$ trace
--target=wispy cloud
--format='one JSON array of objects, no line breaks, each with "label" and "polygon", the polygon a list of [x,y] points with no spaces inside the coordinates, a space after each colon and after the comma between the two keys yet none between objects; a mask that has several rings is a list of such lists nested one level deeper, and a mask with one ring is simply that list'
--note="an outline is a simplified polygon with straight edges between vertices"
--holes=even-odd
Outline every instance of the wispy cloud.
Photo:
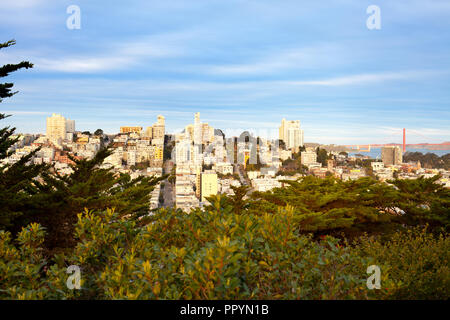
[{"label": "wispy cloud", "polygon": [[443,72],[439,71],[406,71],[404,72],[388,72],[384,73],[362,74],[358,74],[345,76],[326,79],[321,80],[293,81],[287,82],[287,84],[294,85],[305,86],[303,85],[320,86],[338,86],[361,85],[384,82],[386,81],[405,80],[409,80],[417,78],[421,78],[429,76],[436,75]]},{"label": "wispy cloud", "polygon": [[10,9],[20,9],[34,7],[36,6],[45,4],[51,2],[48,0],[19,0],[17,1],[2,1],[1,5],[3,10]]},{"label": "wispy cloud", "polygon": [[[256,74],[269,74],[276,72],[289,70],[308,69],[315,68],[319,66],[324,67],[336,64],[343,53],[341,46],[336,44],[323,44],[312,47],[296,48],[279,50],[276,52],[272,52],[262,57],[256,58],[256,61],[246,63],[217,65],[204,68],[207,73],[222,75],[241,75]],[[255,56],[250,59],[255,60]]]},{"label": "wispy cloud", "polygon": [[38,111],[32,111],[14,110],[5,110],[7,111],[2,110],[2,113],[6,114],[17,115],[43,115],[48,114],[48,112]]},{"label": "wispy cloud", "polygon": [[152,43],[152,39],[147,38],[112,46],[106,52],[95,54],[81,55],[74,57],[69,56],[65,57],[49,59],[50,58],[35,57],[33,61],[35,60],[36,68],[47,71],[55,71],[75,73],[91,73],[101,71],[111,71],[118,70],[132,66],[149,59],[173,57],[180,55],[180,50],[166,46]]}]

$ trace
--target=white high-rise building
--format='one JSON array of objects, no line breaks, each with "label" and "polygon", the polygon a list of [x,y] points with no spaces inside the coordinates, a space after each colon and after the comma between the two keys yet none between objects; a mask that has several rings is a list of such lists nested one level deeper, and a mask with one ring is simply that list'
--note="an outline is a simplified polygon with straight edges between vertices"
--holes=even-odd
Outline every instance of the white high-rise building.
[{"label": "white high-rise building", "polygon": [[56,140],[60,139],[62,140],[66,139],[66,133],[75,133],[75,121],[65,118],[61,115],[53,113],[51,117],[47,117],[46,130],[46,135],[48,139]]},{"label": "white high-rise building", "polygon": [[165,120],[164,116],[158,114],[157,121],[153,126],[152,138],[155,139],[160,139],[163,141],[164,141],[165,129]]},{"label": "white high-rise building", "polygon": [[177,142],[175,148],[175,160],[177,165],[182,164],[188,164],[191,160],[191,144],[190,140],[185,139]]},{"label": "white high-rise building", "polygon": [[74,133],[75,131],[75,120],[66,119],[66,133]]},{"label": "white high-rise building", "polygon": [[152,125],[154,126],[150,126],[146,128],[145,136],[151,139],[157,140],[159,144],[160,143],[164,143],[165,131],[165,120],[164,116],[160,115],[158,115],[157,120],[158,121]]},{"label": "white high-rise building", "polygon": [[197,145],[201,145],[202,143],[202,125],[200,121],[200,113],[198,112],[196,113],[195,114],[193,136],[194,144]]},{"label": "white high-rise building", "polygon": [[304,133],[302,129],[301,131],[300,124],[300,120],[287,120],[283,118],[281,122],[281,126],[279,128],[279,139],[284,141],[287,149],[293,149],[296,151],[304,145]]},{"label": "white high-rise building", "polygon": [[195,115],[194,124],[190,124],[185,127],[185,132],[190,138],[194,143],[195,145],[208,144],[214,141],[214,128],[207,123],[202,123],[200,120],[200,113],[196,112]]}]

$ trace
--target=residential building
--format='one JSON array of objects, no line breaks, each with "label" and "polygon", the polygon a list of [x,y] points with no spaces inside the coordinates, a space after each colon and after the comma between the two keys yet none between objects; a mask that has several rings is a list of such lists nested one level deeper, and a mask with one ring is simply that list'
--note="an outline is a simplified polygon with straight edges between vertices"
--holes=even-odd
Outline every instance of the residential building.
[{"label": "residential building", "polygon": [[190,124],[185,127],[185,133],[188,138],[193,141],[195,145],[208,144],[214,141],[214,128],[207,123],[202,123],[200,120],[200,112],[196,112],[194,119],[194,125]]},{"label": "residential building", "polygon": [[120,127],[120,133],[136,133],[140,134],[143,129],[143,127],[135,126],[123,126],[125,127]]},{"label": "residential building", "polygon": [[317,153],[314,151],[304,151],[302,152],[301,153],[301,164],[306,166],[317,163]]},{"label": "residential building", "polygon": [[212,195],[216,195],[218,192],[218,179],[217,174],[213,171],[205,171],[205,172],[201,174],[201,200],[202,202],[206,200],[205,198]]},{"label": "residential building", "polygon": [[251,182],[252,186],[255,191],[264,192],[268,191],[274,188],[280,188],[282,185],[280,181],[276,179],[272,178],[264,177],[266,178],[258,178],[251,180]]},{"label": "residential building", "polygon": [[293,150],[298,153],[299,148],[304,145],[304,133],[302,129],[301,131],[300,124],[300,120],[287,120],[283,118],[281,122],[281,126],[279,128],[279,139],[284,141],[288,150]]},{"label": "residential building", "polygon": [[164,140],[165,132],[165,120],[164,116],[158,114],[157,121],[153,126],[152,129],[152,139],[160,139]]},{"label": "residential building", "polygon": [[381,152],[382,160],[385,166],[398,165],[400,165],[403,161],[402,155],[403,156],[401,148],[398,146],[383,146]]},{"label": "residential building", "polygon": [[382,162],[374,161],[376,162],[371,162],[371,164],[373,171],[379,171],[384,169],[384,163]]},{"label": "residential building", "polygon": [[214,168],[219,173],[223,175],[228,175],[228,174],[232,175],[234,171],[233,165],[229,164],[231,163],[219,162],[221,163],[217,163]]},{"label": "residential building", "polygon": [[48,139],[53,140],[65,140],[67,133],[73,133],[75,130],[75,121],[65,118],[61,115],[53,113],[51,117],[47,117],[46,128],[46,135]]}]

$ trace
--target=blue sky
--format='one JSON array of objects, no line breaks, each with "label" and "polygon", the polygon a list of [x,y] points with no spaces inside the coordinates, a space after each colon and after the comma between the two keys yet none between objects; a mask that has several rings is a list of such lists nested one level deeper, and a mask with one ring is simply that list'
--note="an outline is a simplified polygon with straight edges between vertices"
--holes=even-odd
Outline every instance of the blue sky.
[{"label": "blue sky", "polygon": [[[18,94],[0,105],[1,111],[14,115],[1,123],[16,126],[19,132],[45,132],[45,118],[55,112],[76,120],[77,130],[93,130],[101,128],[110,133],[118,132],[121,125],[147,126],[154,123],[158,114],[165,115],[168,132],[175,132],[193,121],[194,112],[200,111],[202,120],[232,135],[246,129],[262,134],[275,134],[282,118],[301,120],[307,142],[346,144],[401,142],[401,128],[407,127],[409,143],[450,141],[450,0],[331,0],[327,1],[275,0],[130,0],[124,1],[60,0],[2,0],[0,6],[0,40],[17,39],[17,45],[0,51],[0,64],[29,60],[35,64],[35,69],[17,72],[6,79],[15,83]],[[81,8],[81,30],[70,30],[66,27],[67,7],[74,4]],[[381,10],[381,30],[367,30],[368,5],[378,5]]]}]

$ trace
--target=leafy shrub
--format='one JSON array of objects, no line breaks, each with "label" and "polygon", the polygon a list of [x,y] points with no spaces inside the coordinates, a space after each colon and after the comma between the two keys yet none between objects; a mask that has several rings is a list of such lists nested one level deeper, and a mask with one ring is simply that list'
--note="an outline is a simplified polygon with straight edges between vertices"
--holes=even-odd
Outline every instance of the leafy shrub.
[{"label": "leafy shrub", "polygon": [[[85,212],[79,215],[75,233],[80,242],[71,252],[44,259],[41,248],[45,230],[35,224],[23,229],[18,238],[17,248],[12,244],[10,233],[0,232],[0,298],[5,299],[255,299],[333,299],[448,298],[448,239],[443,237],[436,239],[425,233],[398,234],[385,244],[372,238],[364,238],[356,245],[347,245],[330,236],[314,242],[311,236],[299,234],[297,221],[292,207],[279,208],[275,214],[234,214],[232,207],[212,206],[206,210],[197,209],[188,214],[178,210],[161,210],[153,217],[153,221],[143,228],[112,210],[100,213]],[[382,271],[382,290],[367,290],[367,266],[378,264]],[[66,285],[67,276],[66,269],[69,265],[78,265],[81,269],[81,290],[69,290]]]},{"label": "leafy shrub", "polygon": [[47,297],[48,291],[41,278],[43,274],[42,270],[46,263],[40,247],[44,240],[45,233],[41,226],[37,224],[31,224],[20,232],[17,238],[20,248],[16,248],[11,241],[11,234],[8,232],[0,231],[0,298],[8,297],[14,299],[42,299]]},{"label": "leafy shrub", "polygon": [[383,263],[388,268],[381,271],[388,274],[393,283],[393,290],[384,286],[382,290],[388,298],[399,299],[448,299],[450,296],[450,239],[441,234],[437,238],[430,233],[427,233],[425,229],[416,228],[403,233],[395,233],[387,243],[383,243],[375,239],[366,237],[360,241],[356,247],[357,254],[372,257],[374,264]]}]

